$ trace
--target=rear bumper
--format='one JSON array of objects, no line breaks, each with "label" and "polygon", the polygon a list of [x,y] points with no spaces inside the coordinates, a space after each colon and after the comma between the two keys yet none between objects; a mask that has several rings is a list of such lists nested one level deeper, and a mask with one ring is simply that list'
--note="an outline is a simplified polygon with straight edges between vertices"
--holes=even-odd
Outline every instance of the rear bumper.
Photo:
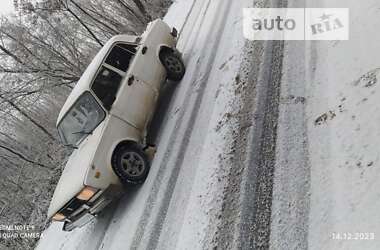
[{"label": "rear bumper", "polygon": [[63,230],[66,231],[71,231],[77,227],[81,227],[88,223],[101,211],[109,204],[114,200],[120,198],[123,192],[122,186],[112,185],[105,190],[98,192],[92,199],[87,202],[82,204],[75,210],[69,215],[67,217],[64,223]]}]

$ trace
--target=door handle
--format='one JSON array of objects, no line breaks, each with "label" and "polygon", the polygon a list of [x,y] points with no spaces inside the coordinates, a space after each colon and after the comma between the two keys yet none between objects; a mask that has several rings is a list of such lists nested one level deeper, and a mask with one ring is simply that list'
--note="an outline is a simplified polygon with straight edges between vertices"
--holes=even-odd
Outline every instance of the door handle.
[{"label": "door handle", "polygon": [[135,79],[133,75],[129,77],[128,80],[128,86],[131,86],[133,84],[134,80]]},{"label": "door handle", "polygon": [[145,45],[142,49],[142,54],[144,55],[147,51],[148,49]]}]

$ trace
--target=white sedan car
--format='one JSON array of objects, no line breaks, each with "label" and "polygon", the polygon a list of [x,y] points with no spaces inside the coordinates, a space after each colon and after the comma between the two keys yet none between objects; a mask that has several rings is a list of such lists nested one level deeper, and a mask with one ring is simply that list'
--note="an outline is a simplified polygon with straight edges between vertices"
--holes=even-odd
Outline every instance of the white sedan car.
[{"label": "white sedan car", "polygon": [[181,54],[176,50],[177,32],[175,28],[171,29],[168,25],[161,20],[155,20],[149,24],[146,31],[140,36],[119,35],[114,37],[105,44],[87,68],[65,103],[58,117],[57,126],[60,137],[64,144],[74,148],[60,179],[53,196],[48,213],[48,217],[55,221],[65,221],[63,230],[69,231],[84,224],[122,193],[124,186],[142,183],[147,177],[150,165],[149,158],[145,151],[147,129],[153,115],[160,89],[167,79],[175,81],[181,80],[185,73],[185,67],[181,58]]}]

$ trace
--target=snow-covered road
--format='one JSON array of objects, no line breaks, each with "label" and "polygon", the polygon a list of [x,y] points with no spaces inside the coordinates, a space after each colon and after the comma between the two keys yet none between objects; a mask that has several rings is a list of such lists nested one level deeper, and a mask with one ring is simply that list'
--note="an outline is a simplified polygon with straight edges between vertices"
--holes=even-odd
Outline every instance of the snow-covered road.
[{"label": "snow-covered road", "polygon": [[[61,223],[53,223],[45,232],[37,247],[38,250],[63,249],[112,249],[256,249],[380,249],[380,212],[379,151],[380,134],[378,128],[380,122],[378,80],[380,73],[380,58],[375,55],[380,49],[378,32],[380,3],[376,0],[357,1],[353,0],[294,1],[278,0],[176,0],[164,20],[181,31],[178,47],[183,53],[187,70],[185,77],[177,86],[170,83],[163,92],[158,115],[155,119],[157,151],[147,181],[141,186],[129,190],[121,200],[107,209],[91,224],[69,233],[61,232]],[[242,37],[242,7],[343,7],[350,8],[350,41],[330,41],[248,41]],[[374,233],[375,239],[344,240],[336,239],[337,233]]]}]

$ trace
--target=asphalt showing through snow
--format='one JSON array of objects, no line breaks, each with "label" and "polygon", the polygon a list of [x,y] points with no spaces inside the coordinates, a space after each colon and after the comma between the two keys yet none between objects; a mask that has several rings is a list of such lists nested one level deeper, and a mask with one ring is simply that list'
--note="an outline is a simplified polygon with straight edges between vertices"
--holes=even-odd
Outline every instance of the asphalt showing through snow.
[{"label": "asphalt showing through snow", "polygon": [[263,109],[259,110],[262,120],[262,131],[257,131],[252,138],[252,144],[258,144],[258,148],[251,152],[252,155],[247,170],[247,178],[253,180],[253,183],[246,182],[246,185],[243,190],[243,206],[242,215],[244,222],[241,226],[241,235],[246,239],[242,241],[243,248],[248,249],[269,248],[270,230],[273,182],[274,169],[276,158],[276,150],[277,128],[279,109],[279,104],[280,90],[282,71],[283,47],[284,45],[283,41],[272,41],[267,43],[266,60],[270,61],[265,65],[267,69],[264,76],[264,84],[266,84],[266,94],[262,95]]},{"label": "asphalt showing through snow", "polygon": [[[277,126],[278,122],[279,108],[280,90],[282,74],[282,68],[284,45],[284,41],[267,41],[264,55],[263,70],[261,76],[262,92],[258,96],[258,105],[256,117],[256,122],[261,123],[261,128],[253,132],[252,141],[252,145],[257,145],[252,147],[251,156],[248,165],[246,176],[245,186],[242,191],[243,196],[241,217],[244,218],[240,227],[241,237],[240,242],[243,249],[269,249],[273,181],[276,153]],[[286,7],[286,1],[283,1],[274,7]]]},{"label": "asphalt showing through snow", "polygon": [[[248,55],[252,55],[248,64],[251,68],[251,72],[246,72],[246,65],[242,67],[241,77],[240,81],[244,81],[249,86],[241,96],[244,103],[240,113],[240,126],[238,138],[233,146],[234,159],[228,179],[228,183],[224,192],[224,201],[220,217],[222,221],[213,239],[217,244],[215,249],[269,249],[270,233],[273,179],[276,156],[277,124],[278,124],[280,92],[284,46],[284,41],[254,41],[247,44]],[[278,1],[270,7],[287,7],[287,1]],[[250,119],[253,124],[248,124]],[[263,5],[268,4],[263,1]]]}]

